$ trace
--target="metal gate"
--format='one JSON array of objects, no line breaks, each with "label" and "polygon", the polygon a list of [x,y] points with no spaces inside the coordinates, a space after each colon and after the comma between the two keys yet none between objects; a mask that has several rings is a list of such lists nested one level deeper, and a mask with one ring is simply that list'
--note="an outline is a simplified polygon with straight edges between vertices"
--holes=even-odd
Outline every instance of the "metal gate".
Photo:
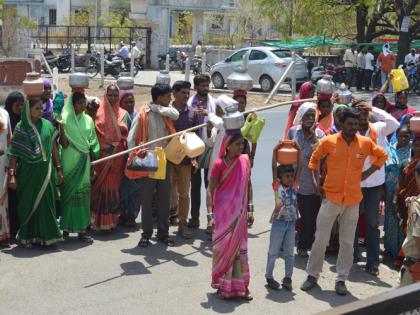
[{"label": "metal gate", "polygon": [[119,47],[119,43],[122,41],[131,45],[131,42],[136,41],[136,42],[141,38],[144,46],[146,66],[150,66],[150,58],[151,36],[152,31],[150,27],[126,27],[84,26],[67,26],[45,25],[39,25],[37,30],[33,31],[32,38],[36,40],[44,49],[62,49],[69,48],[71,44],[75,44],[78,48],[82,48],[86,47],[87,50],[91,50],[92,45],[106,45],[111,50]]}]

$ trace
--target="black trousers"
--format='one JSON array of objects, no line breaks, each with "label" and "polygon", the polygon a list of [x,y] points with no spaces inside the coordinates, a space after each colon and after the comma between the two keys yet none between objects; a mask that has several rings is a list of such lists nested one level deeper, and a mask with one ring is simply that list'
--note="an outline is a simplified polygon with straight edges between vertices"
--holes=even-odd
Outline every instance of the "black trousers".
[{"label": "black trousers", "polygon": [[358,68],[357,71],[357,80],[356,84],[357,90],[361,90],[364,85],[364,69]]},{"label": "black trousers", "polygon": [[141,219],[143,234],[142,232],[142,237],[151,238],[153,234],[153,229],[154,223],[152,211],[152,202],[155,190],[156,191],[157,203],[157,207],[156,211],[157,217],[157,238],[163,238],[167,237],[169,232],[170,194],[171,186],[170,163],[167,163],[166,176],[165,180],[159,180],[148,178],[142,178],[136,181],[141,186],[142,208]]},{"label": "black trousers", "polygon": [[314,194],[310,195],[306,195],[298,194],[297,197],[298,207],[301,215],[300,222],[300,228],[298,242],[298,249],[303,249],[310,250],[315,237],[316,225],[316,221],[317,217],[321,204],[321,199],[319,195]]},{"label": "black trousers", "polygon": [[[198,169],[195,173],[194,170],[195,170],[193,167],[191,177],[191,218],[195,220],[198,220],[200,216],[201,198],[201,184],[202,180],[201,169]],[[208,175],[209,169],[204,169],[204,179],[205,187],[207,190],[208,184]]]},{"label": "black trousers", "polygon": [[364,69],[365,73],[364,76],[365,74],[364,82],[365,90],[368,91],[369,91],[371,85],[373,70]]}]

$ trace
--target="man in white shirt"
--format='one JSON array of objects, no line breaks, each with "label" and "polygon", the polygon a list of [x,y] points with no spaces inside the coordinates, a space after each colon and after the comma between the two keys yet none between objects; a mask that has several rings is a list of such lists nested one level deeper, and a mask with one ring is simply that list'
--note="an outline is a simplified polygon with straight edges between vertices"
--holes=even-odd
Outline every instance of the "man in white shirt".
[{"label": "man in white shirt", "polygon": [[360,51],[357,56],[357,84],[356,82],[357,90],[360,91],[361,91],[364,84],[364,73],[366,62],[365,58],[366,52],[367,52],[365,47],[364,46],[360,46]]},{"label": "man in white shirt", "polygon": [[[385,171],[384,167],[375,172],[361,183],[363,199],[360,205],[360,209],[364,210],[366,225],[366,248],[367,256],[366,271],[375,276],[379,276],[379,253],[380,249],[379,245],[380,241],[379,222],[379,208],[382,192],[382,187],[385,181]],[[364,136],[371,138],[371,140],[383,148],[387,147],[387,136],[396,131],[399,126],[399,122],[388,113],[378,108],[371,106],[367,101],[358,101],[352,105],[360,112],[359,125],[359,133]],[[360,260],[358,240],[358,230],[357,228],[354,246],[354,261],[356,262]],[[365,159],[363,171],[369,169],[375,161],[370,158]],[[371,115],[378,121],[374,123],[369,123],[369,119]]]},{"label": "man in white shirt", "polygon": [[367,52],[365,56],[365,81],[364,79],[365,87],[365,91],[369,91],[370,89],[371,82],[374,69],[374,59],[373,50],[374,50],[373,46],[369,46]]},{"label": "man in white shirt", "polygon": [[410,51],[410,53],[406,55],[404,61],[405,65],[409,65],[411,63],[417,64],[419,59],[419,54],[416,54],[416,49],[412,48]]},{"label": "man in white shirt", "polygon": [[353,86],[354,80],[354,69],[356,66],[356,61],[357,63],[356,56],[357,56],[356,45],[357,44],[353,43],[350,49],[347,49],[344,55],[343,59],[345,63],[346,73],[346,83],[349,87]]},{"label": "man in white shirt", "polygon": [[124,59],[129,57],[129,50],[127,46],[125,45],[123,41],[121,41],[120,44],[121,47],[118,53],[118,56],[123,57],[121,58],[125,58]]},{"label": "man in white shirt", "polygon": [[131,52],[131,56],[130,57],[132,56],[134,59],[135,60],[139,58],[141,54],[140,50],[137,48],[136,43],[134,40],[131,44],[132,46]]}]

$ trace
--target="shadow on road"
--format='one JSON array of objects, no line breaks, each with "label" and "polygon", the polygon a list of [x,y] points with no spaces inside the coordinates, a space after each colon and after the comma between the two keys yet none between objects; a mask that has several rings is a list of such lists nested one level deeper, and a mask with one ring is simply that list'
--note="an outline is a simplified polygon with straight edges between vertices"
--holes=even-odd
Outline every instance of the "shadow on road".
[{"label": "shadow on road", "polygon": [[283,289],[275,290],[270,289],[268,286],[265,286],[267,290],[267,293],[266,298],[275,302],[280,303],[286,303],[295,300],[294,297],[296,294],[293,292],[288,291]]},{"label": "shadow on road", "polygon": [[335,291],[336,290],[322,290],[322,288],[317,284],[314,288],[309,291],[305,292],[310,295],[316,299],[317,300],[323,301],[328,303],[331,307],[335,307],[350,303],[359,300],[349,292],[346,296],[338,296]]},{"label": "shadow on road", "polygon": [[133,262],[129,262],[120,264],[121,267],[123,271],[121,274],[114,277],[109,278],[102,281],[91,284],[84,287],[85,288],[89,288],[106,283],[119,278],[126,276],[134,276],[146,274],[151,274],[151,273],[144,265],[144,264],[138,261],[131,261]]},{"label": "shadow on road", "polygon": [[218,297],[216,293],[207,293],[207,302],[203,302],[199,304],[205,309],[210,310],[211,310],[218,313],[230,313],[234,312],[237,307],[242,305],[243,304],[247,304],[250,302],[243,299],[238,299],[226,300],[219,297]]}]

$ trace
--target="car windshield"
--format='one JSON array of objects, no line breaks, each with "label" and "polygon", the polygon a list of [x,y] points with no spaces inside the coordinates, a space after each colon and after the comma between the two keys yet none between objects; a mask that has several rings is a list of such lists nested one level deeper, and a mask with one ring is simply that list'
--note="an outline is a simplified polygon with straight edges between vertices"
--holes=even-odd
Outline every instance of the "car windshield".
[{"label": "car windshield", "polygon": [[282,50],[278,49],[279,50],[272,50],[271,52],[277,56],[277,57],[282,58],[290,58],[292,55],[291,51]]}]

